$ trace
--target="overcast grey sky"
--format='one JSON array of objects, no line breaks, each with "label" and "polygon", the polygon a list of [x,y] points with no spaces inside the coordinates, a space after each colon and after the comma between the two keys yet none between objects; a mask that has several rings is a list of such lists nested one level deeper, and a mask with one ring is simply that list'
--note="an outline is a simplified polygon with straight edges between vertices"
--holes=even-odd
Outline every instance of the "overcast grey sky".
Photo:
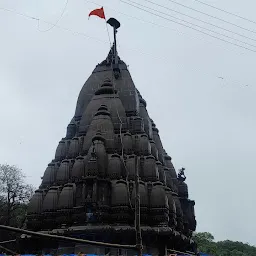
[{"label": "overcast grey sky", "polygon": [[[119,19],[122,25],[118,34],[119,54],[128,65],[136,86],[148,103],[148,111],[158,127],[166,151],[172,156],[176,168],[186,166],[190,197],[196,200],[196,213],[198,224],[198,231],[210,231],[218,241],[224,239],[238,240],[256,245],[256,223],[253,218],[256,210],[255,197],[256,188],[255,183],[256,122],[255,117],[256,102],[255,97],[256,91],[255,52],[251,52],[212,38],[195,31],[153,16],[128,6],[116,0],[94,0],[101,5],[105,5],[106,17],[114,16]],[[74,113],[77,97],[82,86],[96,65],[105,58],[109,50],[109,44],[104,21],[93,17],[88,22],[88,12],[98,6],[83,0],[69,1],[65,14],[57,26],[70,29],[69,31],[56,27],[47,32],[39,32],[37,21],[20,16],[0,9],[1,38],[0,57],[0,101],[1,133],[0,162],[18,165],[26,174],[30,183],[38,186],[46,166],[53,158],[58,141],[65,135],[66,127]],[[65,4],[65,0],[0,0],[0,8],[12,9],[53,23],[58,19]],[[202,0],[206,2],[254,20],[256,4],[254,0],[235,1],[231,0]],[[157,3],[237,32],[256,39],[256,34],[238,28],[184,8],[166,0],[158,0]],[[256,25],[207,7],[193,0],[175,0],[181,3],[226,20],[256,31]],[[113,9],[166,27],[159,27],[146,22],[139,21],[114,11]],[[215,28],[182,16],[169,11],[170,14],[209,28]],[[51,25],[39,22],[40,30],[47,30]],[[236,36],[236,38],[256,46],[254,41]],[[90,37],[74,34],[71,30],[91,36]],[[150,4],[141,0],[136,0],[143,4]],[[221,34],[225,31],[215,29]]]}]

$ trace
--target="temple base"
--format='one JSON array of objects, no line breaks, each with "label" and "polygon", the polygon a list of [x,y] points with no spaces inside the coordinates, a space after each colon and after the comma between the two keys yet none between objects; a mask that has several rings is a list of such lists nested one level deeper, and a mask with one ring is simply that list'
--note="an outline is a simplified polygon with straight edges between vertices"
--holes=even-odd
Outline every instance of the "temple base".
[{"label": "temple base", "polygon": [[[118,249],[103,247],[67,242],[24,236],[19,241],[19,252],[24,253],[61,255],[62,254],[76,254],[81,253],[85,254],[123,256],[133,256],[138,254],[135,250],[127,249]],[[135,236],[135,231],[134,227],[125,225],[123,226],[119,225],[111,226],[86,225],[88,226],[73,226],[66,229],[58,229],[50,231],[43,231],[46,233],[89,240],[94,241],[99,241],[108,243],[136,245]],[[143,254],[147,254],[157,256],[157,255],[162,256],[166,255],[167,248],[182,251],[189,251],[194,252],[196,251],[195,244],[192,240],[175,231],[170,228],[162,227],[156,227],[142,226]]]}]

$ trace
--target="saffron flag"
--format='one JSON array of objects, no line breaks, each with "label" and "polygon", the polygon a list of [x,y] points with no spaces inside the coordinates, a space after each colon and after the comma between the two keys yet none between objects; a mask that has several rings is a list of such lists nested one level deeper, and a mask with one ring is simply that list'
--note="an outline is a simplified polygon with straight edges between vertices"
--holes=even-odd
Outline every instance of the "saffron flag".
[{"label": "saffron flag", "polygon": [[89,17],[93,15],[96,16],[100,17],[98,18],[107,19],[105,17],[104,8],[103,7],[99,9],[96,9],[92,11],[89,13]]}]

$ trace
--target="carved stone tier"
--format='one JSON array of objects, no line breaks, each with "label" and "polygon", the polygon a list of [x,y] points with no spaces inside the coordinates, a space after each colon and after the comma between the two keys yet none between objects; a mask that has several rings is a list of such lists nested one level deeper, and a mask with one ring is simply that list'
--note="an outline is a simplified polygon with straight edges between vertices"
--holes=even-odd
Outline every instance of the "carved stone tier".
[{"label": "carved stone tier", "polygon": [[[40,189],[36,191],[29,204],[26,224],[28,229],[49,231],[66,227],[73,235],[79,230],[80,234],[97,229],[97,235],[95,239],[102,240],[106,239],[99,232],[108,233],[113,240],[122,238],[122,242],[134,242],[134,228],[135,188],[134,184],[135,178],[136,158],[138,163],[140,184],[139,189],[141,201],[141,219],[143,235],[146,241],[147,235],[153,239],[172,244],[174,240],[180,246],[189,244],[192,233],[196,227],[196,223],[194,211],[194,201],[188,199],[188,188],[185,182],[178,179],[171,157],[165,152],[158,130],[148,114],[146,102],[135,87],[130,74],[125,63],[118,58],[118,68],[120,72],[118,76],[113,76],[111,68],[112,52],[107,58],[97,66],[84,85],[79,95],[75,114],[67,128],[66,136],[59,141],[54,158],[47,167],[42,178]],[[117,232],[118,228],[128,236],[116,236],[113,231]]]}]

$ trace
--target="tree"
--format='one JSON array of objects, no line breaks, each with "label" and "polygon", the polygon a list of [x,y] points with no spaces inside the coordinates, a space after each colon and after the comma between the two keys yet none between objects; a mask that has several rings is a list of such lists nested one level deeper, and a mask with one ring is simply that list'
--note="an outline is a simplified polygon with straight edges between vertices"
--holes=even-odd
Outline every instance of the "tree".
[{"label": "tree", "polygon": [[216,243],[217,247],[217,255],[220,256],[252,256],[256,255],[256,247],[252,246],[248,245],[250,244],[245,244],[241,242],[236,241],[224,240],[226,241],[221,241]]},{"label": "tree", "polygon": [[7,164],[3,164],[5,165],[0,165],[0,209],[1,213],[0,214],[0,222],[6,225],[18,226],[22,221],[18,213],[25,212],[25,206],[28,202],[32,195],[34,190],[33,186],[26,183],[25,180],[25,176],[21,170],[15,166],[11,166]]},{"label": "tree", "polygon": [[212,242],[214,241],[214,237],[211,233],[207,232],[201,232],[197,233],[194,233],[194,240],[195,238],[197,242]]},{"label": "tree", "polygon": [[228,240],[224,241],[214,242],[214,236],[208,232],[204,232],[200,233],[196,233],[193,235],[193,239],[194,239],[198,246],[199,251],[210,255],[217,256],[255,256],[256,254],[256,247],[245,244],[241,242],[237,242]]},{"label": "tree", "polygon": [[193,238],[196,243],[197,243],[199,251],[202,252],[207,253],[211,255],[216,255],[217,246],[216,245],[214,242],[214,237],[211,233],[207,232],[203,232],[199,233],[194,233]]}]

